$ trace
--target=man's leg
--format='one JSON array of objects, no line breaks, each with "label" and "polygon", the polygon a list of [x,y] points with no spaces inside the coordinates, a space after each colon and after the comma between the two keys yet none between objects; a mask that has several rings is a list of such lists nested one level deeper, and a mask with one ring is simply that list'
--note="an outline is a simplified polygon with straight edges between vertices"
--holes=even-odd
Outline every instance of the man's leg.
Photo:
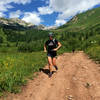
[{"label": "man's leg", "polygon": [[57,71],[58,69],[58,68],[56,64],[56,57],[53,57],[53,66],[54,66]]},{"label": "man's leg", "polygon": [[52,75],[52,66],[53,66],[52,62],[52,58],[48,56],[48,60],[50,72],[49,75],[50,78]]}]

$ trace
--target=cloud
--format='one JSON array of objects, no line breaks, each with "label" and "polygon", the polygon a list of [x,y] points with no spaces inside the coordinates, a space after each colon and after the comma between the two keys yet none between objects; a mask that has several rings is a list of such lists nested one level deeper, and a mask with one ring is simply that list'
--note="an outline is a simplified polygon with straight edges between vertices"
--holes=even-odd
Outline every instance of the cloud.
[{"label": "cloud", "polygon": [[[22,5],[29,3],[31,3],[31,0],[15,0],[12,2],[19,4],[24,4]],[[12,0],[8,0],[10,1]]]},{"label": "cloud", "polygon": [[90,9],[94,7],[95,5],[100,4],[100,0],[46,0],[47,2],[48,4],[49,2],[48,6],[39,7],[38,10],[40,15],[52,14],[53,12],[57,12],[58,13],[58,17],[56,18],[55,25],[60,26],[58,25],[66,24],[64,23],[72,17],[79,13],[81,13]]},{"label": "cloud", "polygon": [[14,7],[8,4],[5,4],[0,2],[0,11],[2,12],[9,11],[7,10]]},{"label": "cloud", "polygon": [[23,16],[22,20],[24,20],[26,22],[31,23],[35,25],[39,25],[42,21],[43,23],[43,21],[40,17],[38,13],[34,12],[23,12],[19,10],[15,11],[17,12],[12,12],[9,14],[9,18],[19,18],[22,14]]},{"label": "cloud", "polygon": [[27,22],[29,22],[33,24],[38,25],[42,22],[44,21],[40,18],[40,17],[38,13],[34,12],[27,12],[23,15],[25,16],[21,19]]},{"label": "cloud", "polygon": [[4,17],[6,15],[4,13],[0,12],[0,17]]},{"label": "cloud", "polygon": [[55,26],[59,26],[65,24],[66,22],[66,20],[59,20],[61,19],[55,21]]},{"label": "cloud", "polygon": [[19,10],[15,11],[17,12],[12,12],[9,14],[9,18],[18,18],[23,14],[21,13],[24,13]]},{"label": "cloud", "polygon": [[24,5],[31,2],[31,0],[0,0],[0,11],[2,12],[9,11],[7,10],[14,7],[12,6],[11,3],[22,4]]},{"label": "cloud", "polygon": [[41,15],[52,14],[53,12],[53,11],[50,7],[46,6],[48,7],[39,7],[38,10]]},{"label": "cloud", "polygon": [[49,5],[48,6],[40,7],[39,6],[38,10],[41,15],[49,14],[53,14],[51,13],[56,12],[58,13],[58,17],[56,18],[55,25],[59,26],[60,25],[64,24],[65,22],[66,21],[72,17],[79,13],[81,13],[90,9],[94,7],[95,5],[100,4],[100,0],[50,0],[48,1]]},{"label": "cloud", "polygon": [[59,12],[58,19],[66,19],[77,14],[78,13],[80,13],[92,8],[93,7],[98,4],[100,3],[100,0],[50,0],[50,5],[49,3],[50,8],[52,8],[55,12]]}]

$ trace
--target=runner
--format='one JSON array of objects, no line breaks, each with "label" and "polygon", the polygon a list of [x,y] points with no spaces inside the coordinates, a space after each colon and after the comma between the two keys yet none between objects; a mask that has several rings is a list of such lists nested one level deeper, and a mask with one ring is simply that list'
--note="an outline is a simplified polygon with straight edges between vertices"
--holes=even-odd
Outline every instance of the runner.
[{"label": "runner", "polygon": [[45,42],[44,48],[44,52],[47,52],[48,59],[50,74],[49,72],[49,77],[51,77],[53,73],[52,70],[52,66],[54,66],[57,71],[58,69],[57,65],[56,67],[56,62],[57,50],[61,47],[61,43],[59,42],[55,39],[53,39],[53,35],[54,37],[53,33],[49,33],[49,40]]}]

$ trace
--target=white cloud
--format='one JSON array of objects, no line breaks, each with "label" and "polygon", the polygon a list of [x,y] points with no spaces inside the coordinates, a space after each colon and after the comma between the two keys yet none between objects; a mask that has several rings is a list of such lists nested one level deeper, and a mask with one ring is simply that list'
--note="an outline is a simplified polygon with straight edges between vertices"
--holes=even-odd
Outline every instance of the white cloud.
[{"label": "white cloud", "polygon": [[12,12],[9,14],[9,18],[19,18],[22,14],[23,16],[22,20],[24,20],[26,22],[31,23],[35,25],[39,25],[42,21],[43,23],[43,21],[40,17],[38,13],[34,12],[23,12],[19,10],[15,11],[17,12]]},{"label": "white cloud", "polygon": [[7,11],[9,11],[7,10],[14,7],[9,3],[23,4],[23,5],[27,3],[30,3],[32,1],[30,0],[0,0],[0,11],[4,12]]},{"label": "white cloud", "polygon": [[59,12],[58,19],[66,19],[77,14],[78,13],[80,13],[87,10],[92,8],[94,6],[100,3],[100,0],[50,0],[50,4],[49,5],[55,12]]},{"label": "white cloud", "polygon": [[55,21],[55,26],[59,26],[65,24],[66,22],[66,20],[59,20],[61,19]]},{"label": "white cloud", "polygon": [[[19,4],[24,4],[22,5],[29,3],[31,3],[31,0],[15,0],[12,2]],[[12,0],[8,0],[10,1]]]},{"label": "white cloud", "polygon": [[38,10],[41,15],[52,14],[53,12],[53,11],[50,7],[46,6],[48,7],[39,7]]},{"label": "white cloud", "polygon": [[49,6],[47,7],[42,7],[38,8],[38,10],[40,13],[41,14],[52,14],[54,12],[58,12],[58,16],[55,22],[55,25],[60,25],[66,22],[64,21],[67,20],[71,17],[75,16],[77,13],[81,13],[90,9],[94,7],[95,5],[100,4],[100,0],[49,0]]},{"label": "white cloud", "polygon": [[0,12],[0,17],[4,17],[6,15],[4,13]]},{"label": "white cloud", "polygon": [[7,11],[8,9],[13,8],[11,5],[2,3],[0,1],[0,11],[3,12]]},{"label": "white cloud", "polygon": [[32,12],[33,13],[29,12],[27,12],[23,15],[25,16],[21,19],[27,22],[34,23],[32,24],[39,25],[42,21],[38,13]]},{"label": "white cloud", "polygon": [[23,13],[19,10],[15,11],[17,12],[12,12],[9,14],[9,18],[19,18],[22,14]]}]

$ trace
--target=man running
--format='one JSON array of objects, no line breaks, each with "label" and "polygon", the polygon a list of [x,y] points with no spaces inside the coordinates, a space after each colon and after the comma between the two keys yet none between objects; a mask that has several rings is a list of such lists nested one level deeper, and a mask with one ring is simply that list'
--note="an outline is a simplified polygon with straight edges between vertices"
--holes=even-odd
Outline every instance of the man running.
[{"label": "man running", "polygon": [[49,33],[49,40],[45,42],[44,48],[44,52],[47,52],[48,59],[50,74],[49,72],[49,77],[51,77],[53,73],[52,72],[52,66],[54,66],[57,71],[58,69],[56,65],[56,61],[57,51],[61,46],[61,43],[59,42],[55,39],[53,39],[53,33]]}]

